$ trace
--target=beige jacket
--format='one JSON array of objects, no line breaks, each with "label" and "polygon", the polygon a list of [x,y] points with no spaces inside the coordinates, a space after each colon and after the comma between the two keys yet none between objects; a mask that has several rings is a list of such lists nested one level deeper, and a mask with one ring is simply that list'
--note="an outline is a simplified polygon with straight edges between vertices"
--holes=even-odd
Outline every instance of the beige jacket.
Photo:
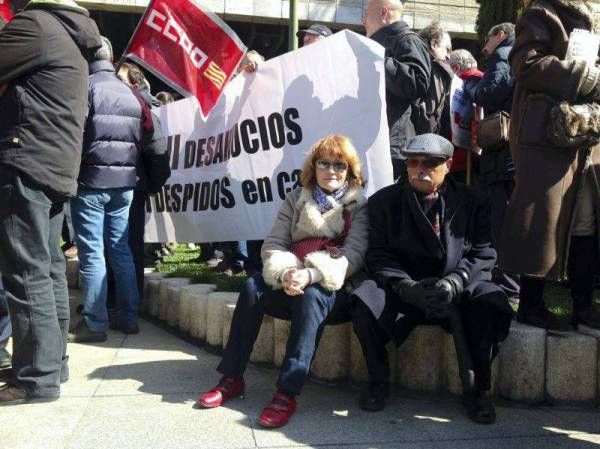
[{"label": "beige jacket", "polygon": [[[340,203],[336,204],[333,209],[321,214],[316,203],[312,197],[312,190],[301,188],[289,193],[281,207],[271,231],[262,246],[263,274],[266,283],[275,289],[281,289],[281,275],[290,268],[316,268],[324,277],[319,283],[327,290],[334,291],[341,289],[346,279],[358,271],[363,265],[368,243],[368,215],[366,205],[367,201],[362,188],[350,188]],[[336,237],[344,231],[344,210],[350,211],[351,216],[349,232],[342,247],[343,257],[334,258],[326,251],[316,251],[307,255],[304,265],[290,250],[291,243],[312,237]]]}]

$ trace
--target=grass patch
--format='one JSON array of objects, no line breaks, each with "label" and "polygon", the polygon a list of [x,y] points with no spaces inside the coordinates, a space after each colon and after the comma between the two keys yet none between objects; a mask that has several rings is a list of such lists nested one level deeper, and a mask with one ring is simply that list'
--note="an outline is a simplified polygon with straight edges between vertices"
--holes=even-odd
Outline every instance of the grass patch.
[{"label": "grass patch", "polygon": [[156,267],[159,272],[168,273],[168,277],[182,277],[191,278],[193,283],[214,284],[217,286],[217,291],[224,291],[235,292],[239,291],[247,278],[244,272],[232,277],[228,277],[220,273],[214,271],[204,263],[200,263],[193,261],[199,256],[199,250],[189,250],[186,245],[178,245],[177,249],[169,256],[164,257],[162,261],[157,263]]},{"label": "grass patch", "polygon": [[[204,263],[193,262],[200,255],[198,250],[189,250],[187,246],[182,244],[177,246],[177,250],[173,251],[171,256],[164,257],[162,262],[157,263],[157,271],[168,273],[168,277],[184,277],[191,278],[193,283],[203,283],[216,284],[219,291],[227,291],[236,292],[240,290],[247,277],[244,273],[229,277],[215,272]],[[564,284],[553,282],[547,282],[545,290],[545,299],[549,309],[554,313],[567,319],[570,315],[572,310],[572,305],[570,295],[570,289]],[[595,299],[599,299],[600,294],[596,289]]]}]

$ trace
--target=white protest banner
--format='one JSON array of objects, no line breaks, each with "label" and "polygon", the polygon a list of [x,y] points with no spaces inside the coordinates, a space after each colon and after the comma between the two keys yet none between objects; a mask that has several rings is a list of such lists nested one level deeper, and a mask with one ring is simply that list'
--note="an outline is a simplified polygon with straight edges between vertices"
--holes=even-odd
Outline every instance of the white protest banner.
[{"label": "white protest banner", "polygon": [[162,191],[147,202],[146,241],[202,242],[263,239],[269,232],[281,203],[287,193],[299,185],[300,167],[314,142],[330,133],[340,133],[350,137],[361,157],[364,173],[368,180],[367,193],[371,194],[394,181],[390,159],[388,127],[385,110],[384,49],[378,44],[351,31],[343,31],[311,45],[262,63],[256,73],[240,75],[229,83],[218,103],[207,118],[203,119],[195,98],[185,99],[158,109],[170,150],[172,174]]}]

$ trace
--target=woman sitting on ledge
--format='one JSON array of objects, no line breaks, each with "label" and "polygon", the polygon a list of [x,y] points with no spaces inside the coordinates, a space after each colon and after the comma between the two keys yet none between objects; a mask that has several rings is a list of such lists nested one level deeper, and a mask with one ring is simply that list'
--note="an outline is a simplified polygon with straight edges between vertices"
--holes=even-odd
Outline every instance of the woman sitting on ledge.
[{"label": "woman sitting on ledge", "polygon": [[350,320],[348,294],[344,286],[347,279],[361,268],[368,243],[368,217],[359,157],[348,138],[340,135],[329,135],[315,144],[304,164],[301,175],[302,188],[290,192],[281,207],[270,234],[264,241],[261,254],[264,264],[263,274],[250,277],[242,289],[234,313],[229,337],[222,360],[217,369],[223,376],[215,388],[200,395],[196,406],[203,408],[218,407],[228,400],[243,395],[245,386],[243,376],[265,313],[280,319],[291,320],[291,328],[285,355],[274,395],[259,417],[259,425],[272,428],[284,426],[296,410],[296,398],[304,384],[325,322],[340,322]]}]

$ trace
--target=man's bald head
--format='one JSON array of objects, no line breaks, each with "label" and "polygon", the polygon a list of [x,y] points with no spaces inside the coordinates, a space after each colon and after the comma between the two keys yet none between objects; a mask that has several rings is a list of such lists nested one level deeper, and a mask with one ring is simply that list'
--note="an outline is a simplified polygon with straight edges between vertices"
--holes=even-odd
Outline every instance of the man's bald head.
[{"label": "man's bald head", "polygon": [[365,11],[363,19],[363,24],[366,30],[367,36],[371,36],[380,29],[385,26],[395,22],[401,19],[403,11],[403,1],[399,0],[370,0]]}]

